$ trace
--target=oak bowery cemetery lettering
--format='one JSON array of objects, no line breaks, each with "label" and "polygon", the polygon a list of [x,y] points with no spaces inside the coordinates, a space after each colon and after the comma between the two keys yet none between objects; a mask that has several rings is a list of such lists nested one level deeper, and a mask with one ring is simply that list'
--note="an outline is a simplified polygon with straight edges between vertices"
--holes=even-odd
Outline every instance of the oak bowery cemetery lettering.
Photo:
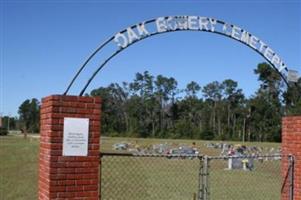
[{"label": "oak bowery cemetery lettering", "polygon": [[196,31],[203,31],[216,33],[224,35],[239,41],[245,44],[258,52],[262,55],[276,67],[279,72],[282,72],[286,67],[284,63],[278,55],[265,43],[257,37],[253,35],[239,27],[231,24],[228,24],[222,21],[211,18],[206,17],[192,16],[176,16],[172,17],[160,17],[154,20],[154,23],[147,23],[143,22],[134,26],[128,28],[118,33],[114,37],[114,41],[117,45],[119,49],[123,49],[127,47],[133,43],[149,36],[161,33],[168,32],[185,30]]},{"label": "oak bowery cemetery lettering", "polygon": [[89,85],[98,73],[111,59],[131,45],[141,40],[158,34],[177,31],[201,31],[213,33],[225,36],[240,42],[249,47],[265,58],[281,77],[286,85],[289,87],[289,82],[296,82],[300,79],[297,71],[288,70],[288,68],[278,54],[264,42],[256,36],[251,34],[247,31],[237,26],[213,18],[197,16],[169,16],[167,17],[159,17],[155,19],[148,20],[129,27],[119,32],[111,37],[99,46],[88,58],[80,68],[70,83],[65,92],[64,95],[66,95],[75,80],[91,59],[101,50],[109,44],[113,44],[115,51],[100,64],[89,79],[81,91],[79,96],[82,96]]}]

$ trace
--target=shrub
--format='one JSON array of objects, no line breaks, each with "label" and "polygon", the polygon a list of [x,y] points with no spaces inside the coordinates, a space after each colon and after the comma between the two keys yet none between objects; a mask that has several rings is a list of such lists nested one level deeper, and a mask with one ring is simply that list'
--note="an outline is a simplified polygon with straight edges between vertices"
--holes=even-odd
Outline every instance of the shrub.
[{"label": "shrub", "polygon": [[4,136],[8,134],[8,132],[7,128],[1,127],[0,128],[0,136]]}]

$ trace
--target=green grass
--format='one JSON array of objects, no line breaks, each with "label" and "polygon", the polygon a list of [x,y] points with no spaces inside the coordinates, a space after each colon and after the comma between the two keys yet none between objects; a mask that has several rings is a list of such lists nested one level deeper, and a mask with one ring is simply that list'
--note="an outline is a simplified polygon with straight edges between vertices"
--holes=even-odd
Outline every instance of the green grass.
[{"label": "green grass", "polygon": [[[199,160],[189,160],[158,158],[103,157],[102,178],[104,181],[102,187],[103,199],[149,200],[154,199],[187,200],[192,200],[199,186],[198,179]],[[29,139],[25,140],[21,137],[11,136],[0,137],[0,200],[30,200],[37,199],[38,173],[38,139]],[[210,193],[213,200],[218,199],[279,199],[280,181],[280,170],[279,161],[272,161],[264,162],[261,166],[259,163],[255,164],[256,168],[254,172],[235,171],[237,170],[227,171],[223,169],[228,165],[223,161],[210,161]],[[205,148],[206,141],[184,140],[146,139],[124,138],[112,138],[102,137],[101,151],[112,151],[112,145],[117,142],[125,141],[137,144],[142,147],[164,142],[189,145],[195,142],[200,149],[202,154],[214,155],[218,155],[221,150]],[[250,145],[266,147],[279,147],[278,143],[246,143],[246,145]]]},{"label": "green grass", "polygon": [[211,199],[231,199],[248,200],[252,199],[257,200],[275,200],[280,199],[281,180],[280,169],[280,161],[266,161],[262,162],[256,161],[254,163],[255,168],[253,171],[235,170],[225,170],[225,166],[227,166],[227,161],[223,160],[211,160],[209,169],[210,173],[209,178],[210,191],[210,195]]},{"label": "green grass", "polygon": [[[200,161],[196,159],[191,160],[187,159],[148,158],[106,156],[102,160],[102,196],[103,200],[118,199],[123,199],[140,200],[138,199],[151,200],[155,199],[158,200],[192,200],[197,193],[199,185],[199,175]],[[226,170],[227,164],[227,160],[211,160],[209,166],[209,187],[210,199],[217,200],[275,200],[280,199],[281,178],[280,173],[280,161],[266,161],[262,162],[254,161],[255,168],[253,171],[233,170]]]},{"label": "green grass", "polygon": [[27,139],[19,138],[12,136],[5,136],[0,138],[0,199],[7,200],[30,200],[37,199],[38,175],[38,140]]},{"label": "green grass", "polygon": [[197,159],[192,160],[182,159],[171,159],[156,157],[148,158],[126,157],[104,157],[102,161],[103,164],[102,169],[102,200],[117,199],[132,199],[136,200],[140,199],[147,200],[166,200],[164,199],[173,200],[180,200],[189,199],[191,200],[197,191],[198,185],[198,176],[199,160]]}]

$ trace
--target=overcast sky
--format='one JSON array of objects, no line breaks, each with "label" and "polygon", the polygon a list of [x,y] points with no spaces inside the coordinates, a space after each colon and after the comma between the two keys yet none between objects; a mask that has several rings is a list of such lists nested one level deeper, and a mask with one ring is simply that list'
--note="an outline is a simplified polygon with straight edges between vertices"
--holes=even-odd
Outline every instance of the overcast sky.
[{"label": "overcast sky", "polygon": [[[2,0],[0,5],[1,23],[0,35],[1,57],[0,114],[5,115],[17,115],[19,105],[25,100],[31,98],[40,99],[45,96],[63,93],[71,79],[85,59],[104,41],[123,29],[142,21],[162,16],[177,15],[192,15],[213,17],[240,26],[263,40],[278,53],[289,68],[301,71],[301,1],[282,0],[272,1],[236,1],[198,1],[194,0],[172,1],[143,1],[139,0],[127,1],[57,1],[26,1]],[[147,70],[154,75],[161,74],[174,77],[178,82],[179,88],[184,88],[189,81],[196,81],[202,86],[212,81],[221,81],[230,78],[239,82],[239,86],[247,96],[253,95],[258,86],[257,77],[252,73],[257,64],[264,61],[262,57],[249,48],[238,42],[215,34],[203,32],[175,32],[155,36],[139,42],[125,50],[109,62],[106,66],[96,77],[87,90],[88,93],[93,89],[113,82],[132,81],[135,73]],[[109,50],[105,50],[95,58],[79,78],[69,93],[77,96],[84,84],[104,58],[109,55]]]}]

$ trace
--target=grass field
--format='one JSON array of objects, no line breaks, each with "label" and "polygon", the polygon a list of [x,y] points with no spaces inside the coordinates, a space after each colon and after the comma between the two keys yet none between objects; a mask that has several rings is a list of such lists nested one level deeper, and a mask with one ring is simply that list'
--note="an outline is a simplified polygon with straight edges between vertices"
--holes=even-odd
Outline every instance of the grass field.
[{"label": "grass field", "polygon": [[[106,180],[102,186],[103,199],[129,199],[138,200],[156,199],[189,200],[193,199],[198,187],[199,162],[197,159],[191,160],[168,159],[164,158],[151,158],[103,157],[102,179]],[[29,139],[25,140],[21,137],[11,136],[0,137],[0,200],[32,200],[37,198],[37,177],[38,139]],[[210,188],[212,200],[219,199],[279,199],[280,181],[280,170],[279,161],[272,161],[266,162],[262,165],[256,164],[256,168],[254,172],[234,171],[224,171],[226,165],[225,161],[211,161]],[[145,146],[164,142],[189,145],[194,141],[200,149],[202,154],[217,155],[221,151],[216,149],[205,148],[206,141],[179,140],[140,139],[118,138],[113,138],[103,137],[101,143],[101,151],[112,151],[112,144],[118,142],[125,141],[139,144],[141,146]],[[246,143],[246,145],[252,145],[264,147],[278,147],[280,144],[270,143]],[[225,193],[232,191],[229,198],[225,197]]]},{"label": "grass field", "polygon": [[[102,196],[104,200],[115,199],[132,199],[136,200],[140,199],[151,200],[155,199],[182,200],[192,200],[197,193],[199,185],[199,170],[200,164],[198,159],[189,160],[185,159],[147,158],[115,157],[108,157],[103,158],[102,175],[103,184]],[[255,162],[256,167],[254,171],[233,170],[224,170],[227,165],[227,161],[223,160],[210,160],[209,179],[210,199],[225,200],[273,200],[280,199],[281,178],[280,175],[280,161],[268,161],[261,163]]]},{"label": "grass field", "polygon": [[37,172],[38,166],[38,140],[25,140],[19,137],[11,136],[2,136],[0,139],[0,200],[32,200],[37,199],[37,186],[38,176]]}]

